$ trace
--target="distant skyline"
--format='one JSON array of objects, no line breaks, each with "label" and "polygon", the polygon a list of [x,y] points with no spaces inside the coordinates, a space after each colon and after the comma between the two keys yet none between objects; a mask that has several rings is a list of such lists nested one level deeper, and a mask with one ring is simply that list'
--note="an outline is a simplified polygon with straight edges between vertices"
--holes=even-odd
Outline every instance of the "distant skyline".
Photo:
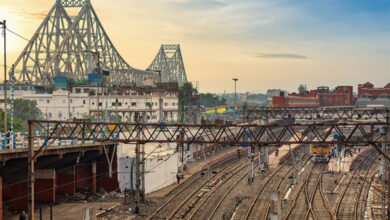
[{"label": "distant skyline", "polygon": [[[199,81],[200,92],[229,93],[234,91],[233,77],[239,78],[236,89],[240,92],[248,91],[265,93],[267,89],[277,88],[295,92],[300,84],[306,84],[309,90],[323,85],[332,88],[338,85],[353,85],[355,92],[358,84],[369,81],[377,87],[382,87],[390,81],[390,0],[332,0],[314,1],[292,0],[243,0],[239,1],[229,0],[119,0],[108,2],[101,0],[91,0],[100,20],[113,43],[125,60],[133,67],[145,69],[149,66],[161,45],[167,43],[180,43],[188,80]],[[7,27],[29,39],[55,2],[54,0],[3,0],[0,4],[0,20],[7,20]],[[10,66],[26,45],[27,41],[7,32],[7,64]],[[3,65],[3,37],[0,37],[0,64]],[[0,75],[3,80],[3,68],[0,68]]]}]

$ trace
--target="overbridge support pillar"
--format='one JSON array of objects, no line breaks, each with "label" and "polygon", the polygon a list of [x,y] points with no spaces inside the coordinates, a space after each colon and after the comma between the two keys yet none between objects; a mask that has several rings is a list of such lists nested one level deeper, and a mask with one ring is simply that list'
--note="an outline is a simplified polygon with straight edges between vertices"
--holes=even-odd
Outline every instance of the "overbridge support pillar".
[{"label": "overbridge support pillar", "polygon": [[35,193],[35,197],[36,201],[41,202],[46,202],[55,203],[55,192],[56,178],[56,174],[54,169],[37,169],[35,173],[36,174],[36,178],[35,183],[36,181],[35,188],[36,192]]},{"label": "overbridge support pillar", "polygon": [[76,193],[76,179],[75,166],[61,170],[57,170],[57,188],[58,192],[62,194],[66,194],[70,196]]},{"label": "overbridge support pillar", "polygon": [[3,187],[2,180],[2,176],[0,176],[0,220],[4,219],[3,218],[3,209],[2,211],[3,203],[3,198],[2,200],[3,196]]}]

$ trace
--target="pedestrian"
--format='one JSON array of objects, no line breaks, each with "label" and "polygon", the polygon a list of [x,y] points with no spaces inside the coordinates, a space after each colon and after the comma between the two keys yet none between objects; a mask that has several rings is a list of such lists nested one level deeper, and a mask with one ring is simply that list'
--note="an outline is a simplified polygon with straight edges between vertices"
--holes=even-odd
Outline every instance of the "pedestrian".
[{"label": "pedestrian", "polygon": [[19,220],[26,220],[27,218],[25,214],[25,210],[24,212],[23,210],[19,217]]},{"label": "pedestrian", "polygon": [[180,176],[178,172],[176,176],[177,182],[177,184],[180,184]]}]

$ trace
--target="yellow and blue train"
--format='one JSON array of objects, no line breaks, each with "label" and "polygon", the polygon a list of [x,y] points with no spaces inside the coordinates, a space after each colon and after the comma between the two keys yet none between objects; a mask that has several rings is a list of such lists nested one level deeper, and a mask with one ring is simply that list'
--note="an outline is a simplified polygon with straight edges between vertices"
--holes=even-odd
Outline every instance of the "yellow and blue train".
[{"label": "yellow and blue train", "polygon": [[328,162],[331,156],[331,150],[332,146],[329,144],[311,144],[310,147],[310,154],[314,162]]}]

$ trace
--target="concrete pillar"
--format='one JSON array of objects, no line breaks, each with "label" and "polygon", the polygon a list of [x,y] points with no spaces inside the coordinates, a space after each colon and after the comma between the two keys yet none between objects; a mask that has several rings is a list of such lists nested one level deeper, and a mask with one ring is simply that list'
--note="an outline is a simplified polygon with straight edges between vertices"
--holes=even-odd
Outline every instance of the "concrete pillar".
[{"label": "concrete pillar", "polygon": [[4,219],[3,218],[3,213],[2,206],[3,208],[2,200],[2,196],[3,198],[2,193],[3,195],[2,190],[3,190],[2,185],[2,178],[0,175],[0,220]]},{"label": "concrete pillar", "polygon": [[8,182],[4,181],[3,183],[2,181],[2,192],[4,200],[4,201],[8,203],[8,209],[14,211],[27,211],[28,209],[28,186],[27,181],[22,182],[20,181],[16,181]]},{"label": "concrete pillar", "polygon": [[57,176],[57,191],[62,194],[72,195],[76,193],[76,181],[75,168],[74,166],[66,169],[59,170],[56,172]]},{"label": "concrete pillar", "polygon": [[97,190],[96,183],[96,161],[92,161],[92,180],[91,193],[96,194]]},{"label": "concrete pillar", "polygon": [[36,179],[35,182],[35,200],[38,202],[48,202],[55,203],[55,193],[56,177],[56,173],[54,169],[37,169],[35,172]]}]

